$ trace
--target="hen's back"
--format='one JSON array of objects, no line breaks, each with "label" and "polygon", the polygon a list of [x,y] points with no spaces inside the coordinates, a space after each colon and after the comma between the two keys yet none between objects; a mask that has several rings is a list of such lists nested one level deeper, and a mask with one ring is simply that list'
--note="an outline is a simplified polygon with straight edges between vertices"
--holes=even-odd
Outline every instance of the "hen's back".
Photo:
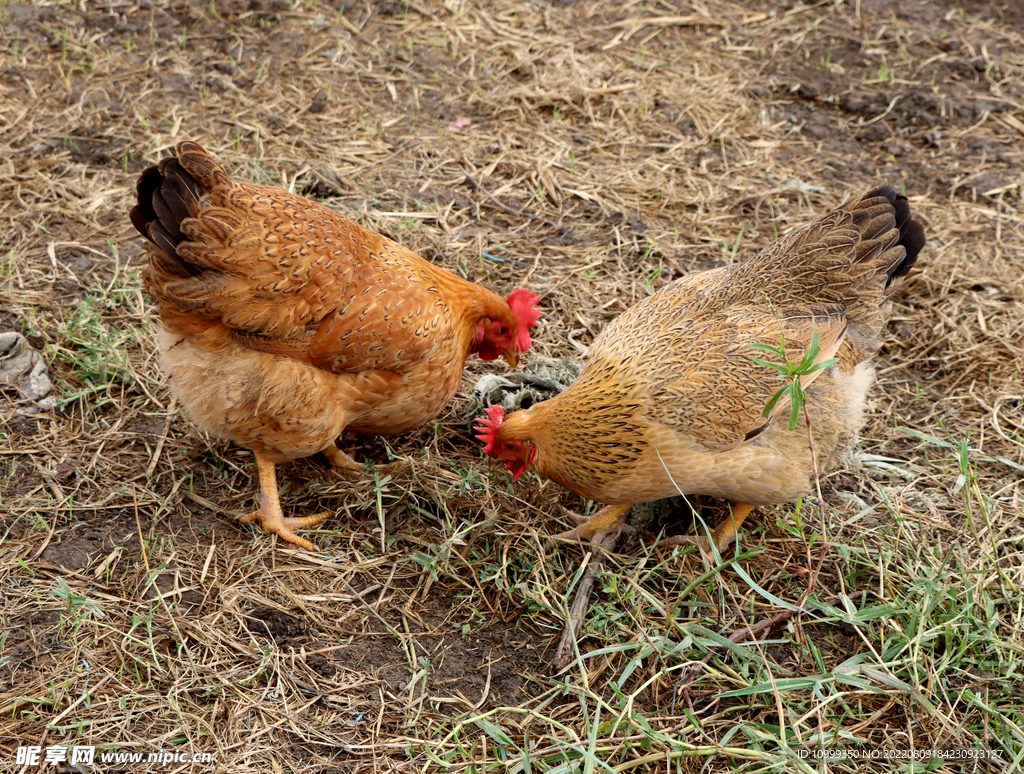
[{"label": "hen's back", "polygon": [[728,281],[721,283],[730,302],[770,303],[780,308],[795,307],[838,306],[842,309],[849,327],[848,334],[866,347],[862,357],[876,351],[879,345],[878,336],[891,315],[891,301],[903,278],[911,271],[926,240],[922,224],[912,218],[908,198],[896,193],[892,185],[884,185],[870,191],[857,199],[842,205],[823,219],[781,238],[748,261],[734,266]]},{"label": "hen's back", "polygon": [[400,371],[419,361],[435,344],[451,317],[436,269],[410,251],[325,206],[277,188],[236,182],[198,143],[183,142],[177,154],[144,171],[138,182],[138,203],[130,212],[132,223],[150,241],[149,262],[143,274],[148,291],[157,299],[164,327],[176,333],[209,339],[218,332],[242,347],[296,358],[335,373],[382,369]]},{"label": "hen's back", "polygon": [[595,354],[609,348],[622,350],[653,348],[678,348],[677,336],[685,340],[695,331],[719,321],[723,332],[729,329],[728,319],[769,316],[781,321],[801,319],[842,319],[856,338],[875,340],[891,313],[891,299],[915,263],[925,240],[922,224],[911,217],[908,200],[886,184],[838,208],[824,218],[781,238],[747,261],[691,275],[678,280],[635,305],[606,328],[592,346]]}]

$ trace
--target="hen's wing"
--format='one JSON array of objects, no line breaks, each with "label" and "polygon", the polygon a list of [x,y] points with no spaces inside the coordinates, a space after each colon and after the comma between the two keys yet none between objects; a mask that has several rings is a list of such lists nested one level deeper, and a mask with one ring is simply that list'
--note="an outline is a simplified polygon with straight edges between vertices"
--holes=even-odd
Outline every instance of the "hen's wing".
[{"label": "hen's wing", "polygon": [[[775,369],[754,363],[753,356],[771,362],[777,358],[750,345],[763,344],[779,347],[784,340],[787,360],[799,364],[817,333],[819,349],[815,364],[838,355],[842,369],[848,370],[878,347],[878,335],[886,320],[895,280],[909,272],[924,241],[921,225],[910,218],[906,199],[886,186],[838,209],[822,220],[777,241],[749,261],[692,276],[673,283],[621,315],[594,343],[591,360],[596,373],[603,361],[623,366],[643,383],[647,397],[644,410],[649,419],[684,434],[708,449],[726,449],[756,437],[770,422],[761,413],[779,388],[785,386]],[[820,369],[800,378],[805,388],[825,371]],[[788,402],[781,401],[774,407],[773,416],[788,409]]]},{"label": "hen's wing", "polygon": [[849,324],[848,343],[839,353],[845,370],[876,351],[880,345],[879,336],[891,313],[891,300],[904,276],[910,272],[925,241],[923,225],[912,218],[907,197],[897,194],[892,186],[885,185],[841,206],[821,220],[783,237],[749,260],[730,268],[728,281],[718,282],[706,304],[719,304],[751,302],[772,304],[777,308],[798,308],[816,304],[841,306]]},{"label": "hen's wing", "polygon": [[[603,369],[602,362],[617,364],[613,371],[632,374],[642,385],[645,418],[686,435],[705,448],[724,450],[757,436],[768,424],[762,412],[782,383],[776,370],[754,363],[754,357],[770,362],[777,358],[753,347],[754,343],[779,347],[783,339],[788,360],[797,363],[805,356],[814,334],[818,335],[819,352],[815,363],[834,357],[844,339],[848,326],[841,307],[825,305],[795,309],[768,309],[755,305],[728,307],[713,315],[690,315],[700,303],[700,290],[692,286],[668,286],[673,292],[655,294],[643,305],[642,314],[626,319],[622,315],[595,344],[588,368],[596,377]],[[654,326],[644,323],[642,317],[674,320],[675,324]],[[804,389],[823,371],[818,370],[800,379]],[[788,409],[788,402],[778,401],[771,416]]]},{"label": "hen's wing", "polygon": [[372,370],[400,371],[430,350],[438,335],[448,335],[448,306],[427,262],[390,240],[321,205],[277,188],[232,182],[223,168],[196,143],[186,142],[178,146],[178,158],[168,158],[144,172],[138,183],[138,204],[131,212],[132,223],[152,242],[150,262],[144,274],[148,290],[158,300],[165,325],[187,335],[210,336],[211,325],[227,328],[222,332],[248,348],[292,356],[333,372]]}]

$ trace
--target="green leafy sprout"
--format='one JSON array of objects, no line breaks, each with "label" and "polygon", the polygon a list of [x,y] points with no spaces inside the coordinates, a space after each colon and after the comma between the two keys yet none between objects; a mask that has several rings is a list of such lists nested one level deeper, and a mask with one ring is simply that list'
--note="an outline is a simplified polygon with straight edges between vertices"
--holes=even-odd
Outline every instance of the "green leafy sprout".
[{"label": "green leafy sprout", "polygon": [[768,402],[762,413],[764,417],[769,418],[777,404],[784,396],[788,396],[791,404],[790,416],[787,428],[793,431],[796,427],[799,415],[806,402],[806,394],[800,383],[800,378],[837,363],[839,358],[831,358],[818,363],[814,363],[820,351],[818,334],[813,332],[809,346],[800,362],[794,365],[787,354],[784,334],[780,334],[780,343],[778,347],[767,344],[757,343],[749,344],[752,348],[773,354],[780,362],[771,362],[750,356],[755,363],[775,369],[778,373],[777,378],[789,382],[786,386],[780,388]]}]

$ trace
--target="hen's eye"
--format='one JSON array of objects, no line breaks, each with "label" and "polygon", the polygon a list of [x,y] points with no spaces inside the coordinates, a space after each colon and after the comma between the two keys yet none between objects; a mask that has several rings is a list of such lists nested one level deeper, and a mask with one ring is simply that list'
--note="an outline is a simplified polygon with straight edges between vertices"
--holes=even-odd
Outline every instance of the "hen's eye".
[{"label": "hen's eye", "polygon": [[509,329],[502,325],[499,329],[499,333],[502,335],[506,335],[509,333]]}]

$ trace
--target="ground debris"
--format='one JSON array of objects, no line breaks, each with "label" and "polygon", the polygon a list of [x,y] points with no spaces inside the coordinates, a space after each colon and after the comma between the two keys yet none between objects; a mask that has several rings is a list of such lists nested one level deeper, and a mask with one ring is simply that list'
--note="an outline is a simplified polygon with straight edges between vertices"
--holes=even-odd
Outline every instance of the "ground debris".
[{"label": "ground debris", "polygon": [[501,405],[507,413],[526,408],[550,398],[566,389],[581,373],[584,364],[574,358],[551,359],[535,355],[519,372],[506,375],[486,374],[478,380],[462,414],[470,422],[490,405]]},{"label": "ground debris", "polygon": [[0,389],[12,388],[16,389],[21,400],[34,402],[39,408],[49,411],[57,407],[57,399],[49,394],[53,391],[53,385],[48,376],[47,365],[39,352],[34,349],[22,334],[8,331],[0,334]]}]

